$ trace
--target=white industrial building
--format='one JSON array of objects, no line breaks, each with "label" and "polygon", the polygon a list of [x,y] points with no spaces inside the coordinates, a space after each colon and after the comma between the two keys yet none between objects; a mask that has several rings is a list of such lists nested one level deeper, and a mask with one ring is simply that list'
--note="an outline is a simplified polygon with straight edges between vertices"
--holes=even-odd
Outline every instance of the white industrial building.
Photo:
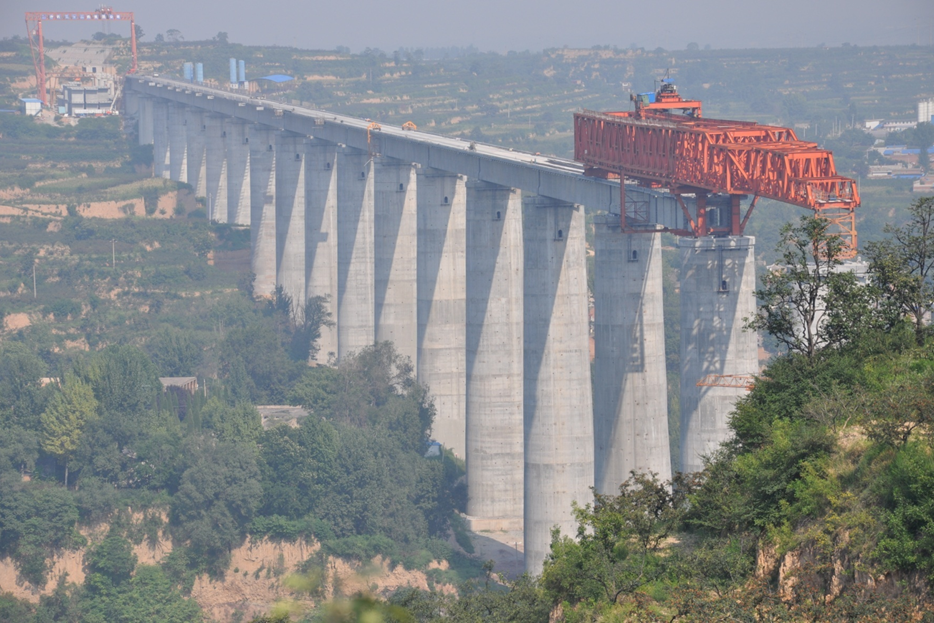
[{"label": "white industrial building", "polygon": [[20,98],[21,106],[21,110],[24,115],[31,116],[36,116],[41,112],[42,106],[42,101],[35,98]]},{"label": "white industrial building", "polygon": [[59,102],[59,112],[71,116],[81,116],[105,114],[110,113],[114,95],[112,85],[89,87],[77,82],[71,82],[62,86],[61,98]]},{"label": "white industrial building", "polygon": [[919,102],[917,106],[918,115],[917,120],[920,123],[925,122],[934,123],[934,98],[928,100]]}]

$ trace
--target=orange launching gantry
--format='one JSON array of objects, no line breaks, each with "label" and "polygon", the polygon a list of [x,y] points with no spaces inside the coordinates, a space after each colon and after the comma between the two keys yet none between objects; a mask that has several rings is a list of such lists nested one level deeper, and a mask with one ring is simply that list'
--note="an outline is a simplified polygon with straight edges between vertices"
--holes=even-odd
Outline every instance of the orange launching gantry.
[{"label": "orange launching gantry", "polygon": [[129,74],[137,73],[137,54],[135,21],[133,12],[118,12],[109,7],[102,6],[93,12],[26,12],[25,16],[27,31],[32,53],[36,74],[38,98],[42,101],[44,106],[48,106],[48,96],[46,92],[46,79],[44,57],[43,32],[42,25],[44,21],[58,21],[112,23],[117,22],[129,23],[132,55],[132,63]]},{"label": "orange launching gantry", "polygon": [[[683,100],[670,80],[663,80],[658,92],[632,95],[636,111],[605,113],[586,111],[574,115],[575,141],[575,159],[585,164],[585,174],[607,178],[628,177],[643,185],[668,188],[679,201],[690,229],[674,230],[652,228],[647,209],[636,203],[626,206],[625,187],[621,182],[621,228],[626,232],[667,231],[684,236],[741,235],[758,199],[764,197],[814,210],[817,216],[830,221],[829,233],[841,237],[845,244],[845,258],[856,257],[855,209],[860,203],[855,180],[837,175],[831,152],[817,147],[817,143],[800,141],[791,129],[748,122],[719,120],[702,118],[700,101]],[[729,218],[712,227],[708,221],[707,200],[709,193],[730,195]],[[685,193],[696,195],[696,219],[690,213],[682,198]],[[744,216],[741,212],[740,199],[749,195],[754,196]]]}]

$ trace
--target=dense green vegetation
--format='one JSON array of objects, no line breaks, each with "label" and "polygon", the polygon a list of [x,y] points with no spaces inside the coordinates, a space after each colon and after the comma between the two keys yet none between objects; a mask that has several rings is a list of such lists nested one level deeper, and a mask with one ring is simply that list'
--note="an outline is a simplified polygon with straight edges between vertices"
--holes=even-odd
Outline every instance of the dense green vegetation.
[{"label": "dense green vegetation", "polygon": [[[323,543],[325,552],[368,560],[377,553],[413,566],[455,554],[443,540],[453,513],[463,504],[462,470],[448,457],[423,459],[433,411],[424,389],[413,382],[410,365],[394,353],[390,344],[377,344],[338,368],[310,368],[297,375],[291,396],[312,410],[296,429],[283,425],[263,431],[256,409],[220,384],[209,399],[190,400],[185,417],[180,420],[176,403],[159,391],[158,371],[144,351],[134,346],[111,346],[71,362],[60,387],[38,382],[47,365],[22,342],[2,348],[4,379],[0,466],[0,553],[13,559],[22,578],[40,586],[47,580],[48,558],[56,551],[86,544],[77,527],[110,518],[110,536],[92,548],[85,561],[91,573],[82,586],[61,589],[87,620],[111,608],[127,617],[138,590],[159,591],[152,598],[192,611],[178,593],[190,590],[194,572],[223,573],[230,550],[241,544],[248,533],[277,539],[314,538]],[[129,538],[157,538],[160,532],[177,546],[162,568],[138,568],[126,553]],[[128,506],[148,513],[142,523],[123,517]],[[168,511],[167,526],[154,512]],[[70,469],[69,487],[61,486]]]},{"label": "dense green vegetation", "polygon": [[[9,620],[200,620],[199,608],[186,596],[197,573],[223,574],[231,551],[250,534],[275,540],[314,539],[323,544],[321,553],[365,561],[378,554],[413,568],[444,558],[468,575],[480,570],[444,540],[464,501],[463,468],[450,457],[423,458],[434,411],[424,388],[414,383],[412,367],[383,343],[332,369],[306,366],[322,324],[330,321],[321,300],[309,300],[300,314],[281,290],[270,300],[253,300],[250,274],[242,271],[248,232],[195,219],[157,220],[133,217],[109,221],[71,216],[61,220],[16,218],[0,226],[0,315],[7,323],[27,317],[30,324],[4,333],[0,348],[0,555],[12,558],[22,579],[39,586],[60,580],[49,576],[50,556],[63,550],[91,547],[84,560],[89,574],[81,586],[65,582],[35,608],[4,597],[0,606],[22,614]],[[295,428],[282,425],[263,431],[255,404],[304,404],[311,413]],[[174,541],[173,553],[158,566],[144,566],[123,555],[128,543],[155,542],[160,538]],[[190,398],[162,391],[159,376],[198,375],[203,386]],[[90,541],[79,531],[104,521],[111,526],[104,542]]]}]

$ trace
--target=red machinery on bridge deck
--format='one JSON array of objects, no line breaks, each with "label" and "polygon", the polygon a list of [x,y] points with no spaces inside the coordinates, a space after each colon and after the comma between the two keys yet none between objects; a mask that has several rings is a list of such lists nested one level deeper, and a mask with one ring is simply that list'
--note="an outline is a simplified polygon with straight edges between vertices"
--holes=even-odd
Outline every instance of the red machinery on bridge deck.
[{"label": "red machinery on bridge deck", "polygon": [[[681,205],[691,229],[669,230],[676,234],[696,237],[711,234],[741,235],[759,197],[763,197],[811,209],[831,223],[830,233],[841,237],[846,245],[846,257],[856,256],[855,209],[860,203],[855,180],[837,175],[831,152],[817,147],[817,143],[800,141],[791,129],[748,122],[701,118],[701,102],[684,100],[678,95],[675,85],[665,79],[656,93],[634,95],[635,111],[602,113],[586,111],[574,115],[575,141],[575,159],[586,165],[585,174],[607,178],[628,177],[644,185],[669,188]],[[626,232],[659,231],[650,227],[647,209],[625,202],[625,186],[621,182],[621,227]],[[711,227],[707,217],[707,193],[730,194],[729,224]],[[697,203],[696,219],[689,212],[682,198],[682,194],[695,194]],[[741,213],[740,200],[747,195],[754,196],[744,217]]]}]

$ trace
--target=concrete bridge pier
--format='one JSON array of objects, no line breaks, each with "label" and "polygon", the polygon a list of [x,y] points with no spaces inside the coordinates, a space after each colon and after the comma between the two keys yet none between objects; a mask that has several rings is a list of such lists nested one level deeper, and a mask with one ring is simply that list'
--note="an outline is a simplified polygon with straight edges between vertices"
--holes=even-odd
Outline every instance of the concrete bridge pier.
[{"label": "concrete bridge pier", "polygon": [[[336,303],[338,299],[337,248],[337,145],[316,139],[311,139],[305,142],[306,190],[305,233],[306,297],[325,296],[328,300],[326,305],[332,316],[331,321],[336,321]],[[326,364],[338,354],[337,324],[330,327],[322,327],[318,345],[319,349],[315,361],[319,364]]]},{"label": "concrete bridge pier", "polygon": [[305,269],[305,201],[306,197],[305,164],[305,136],[290,132],[279,132],[276,137],[275,208],[276,255],[276,285],[282,286],[284,293],[291,298],[293,307],[291,311],[293,315],[304,307],[306,278]]},{"label": "concrete bridge pier", "polygon": [[594,419],[595,487],[599,493],[617,494],[621,483],[629,479],[631,471],[656,473],[661,480],[671,478],[671,462],[669,441],[663,305],[662,258],[659,233],[622,234],[617,216],[599,217],[595,219],[595,276],[594,293],[595,311],[594,326],[595,348]]},{"label": "concrete bridge pier", "polygon": [[185,112],[185,117],[187,141],[187,158],[188,162],[187,171],[187,183],[191,185],[196,197],[207,197],[206,168],[206,125],[204,120],[205,114],[199,110],[188,108]]},{"label": "concrete bridge pier", "polygon": [[517,189],[472,180],[467,183],[466,254],[466,454],[468,493],[467,512],[471,530],[514,530],[522,526],[523,506],[523,230],[521,192]]},{"label": "concrete bridge pier", "polygon": [[139,112],[139,101],[143,96],[136,91],[128,90],[123,92],[122,110],[120,110],[120,115],[124,116],[124,121],[129,121],[135,118],[138,120]]},{"label": "concrete bridge pier", "polygon": [[169,171],[171,179],[178,182],[188,182],[188,149],[186,107],[177,103],[169,103],[168,110]]},{"label": "concrete bridge pier", "polygon": [[225,125],[223,117],[211,114],[205,114],[203,118],[205,143],[205,178],[207,209],[209,220],[222,223],[227,222],[228,206],[228,191]]},{"label": "concrete bridge pier", "polygon": [[533,575],[541,574],[543,562],[550,549],[552,527],[558,526],[564,535],[576,535],[577,526],[572,510],[572,503],[586,504],[592,500],[590,489],[594,481],[594,443],[589,351],[588,292],[586,270],[584,208],[545,197],[536,197],[526,203],[524,225],[525,258],[524,267],[524,347],[525,377],[524,381],[525,485],[524,521],[526,570]]},{"label": "concrete bridge pier", "polygon": [[465,177],[431,168],[421,168],[417,176],[417,201],[418,205],[417,250],[418,347],[417,368],[418,381],[428,387],[435,403],[436,413],[431,436],[461,458],[465,458],[466,348],[466,217],[467,195]]},{"label": "concrete bridge pier", "polygon": [[276,130],[271,127],[257,124],[249,127],[248,145],[249,149],[249,164],[251,228],[251,269],[255,276],[254,291],[257,295],[266,296],[273,294],[276,283],[276,159]]},{"label": "concrete bridge pier", "polygon": [[373,158],[365,151],[342,146],[337,149],[338,208],[337,212],[338,264],[338,291],[336,320],[338,336],[338,359],[373,344],[375,339],[374,282],[374,169]]},{"label": "concrete bridge pier", "polygon": [[152,102],[153,161],[153,177],[170,179],[170,151],[168,129],[168,101],[157,99]]},{"label": "concrete bridge pier", "polygon": [[417,187],[416,164],[386,157],[374,159],[374,276],[375,340],[393,342],[396,352],[410,360],[414,367],[417,363]]},{"label": "concrete bridge pier", "polygon": [[138,112],[137,116],[138,130],[138,139],[139,145],[148,145],[153,144],[153,98],[141,94],[138,99]]},{"label": "concrete bridge pier", "polygon": [[713,452],[732,435],[728,427],[729,416],[736,401],[747,393],[744,388],[713,387],[697,387],[696,383],[708,374],[729,375],[749,375],[758,373],[757,335],[743,330],[744,318],[751,317],[756,313],[755,289],[754,236],[715,238],[680,238],[681,275],[681,471],[691,472],[703,469],[702,457]]},{"label": "concrete bridge pier", "polygon": [[220,209],[224,210],[225,218],[223,222],[227,222],[242,225],[251,226],[252,221],[251,212],[251,172],[250,157],[251,151],[249,142],[250,126],[241,120],[227,118],[224,123],[226,158],[226,177],[227,183],[226,190],[227,204]]}]

